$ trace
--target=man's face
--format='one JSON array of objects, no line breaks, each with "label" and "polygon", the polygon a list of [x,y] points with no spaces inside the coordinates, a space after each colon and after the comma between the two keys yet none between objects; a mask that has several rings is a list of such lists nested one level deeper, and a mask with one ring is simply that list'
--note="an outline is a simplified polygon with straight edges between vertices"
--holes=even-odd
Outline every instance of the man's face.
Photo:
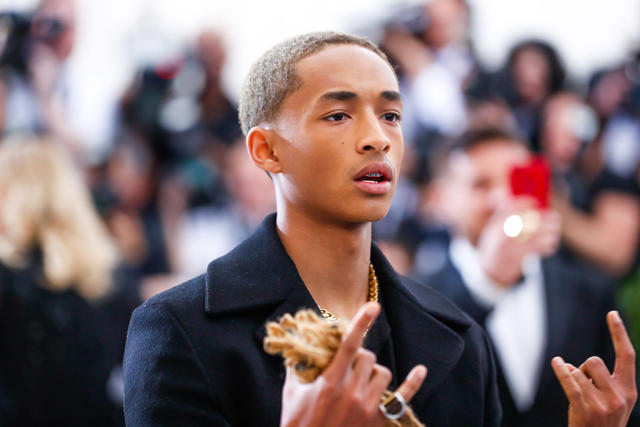
[{"label": "man's face", "polygon": [[582,143],[580,139],[576,134],[576,122],[582,106],[580,99],[572,95],[561,94],[552,98],[545,106],[543,125],[541,135],[541,142],[545,152],[555,169],[564,172],[570,169],[579,153]]},{"label": "man's face", "polygon": [[467,32],[467,12],[462,2],[458,0],[430,0],[424,4],[425,11],[428,17],[429,22],[424,34],[425,41],[432,47],[436,49],[444,48],[449,44],[458,41],[464,40]]},{"label": "man's face", "polygon": [[550,67],[547,59],[542,52],[534,48],[526,48],[517,54],[513,67],[513,73],[516,86],[520,96],[528,103],[536,103],[542,100],[549,90],[550,80],[549,82]]},{"label": "man's face", "polygon": [[403,152],[403,139],[400,124],[401,105],[397,80],[390,66],[372,51],[355,45],[338,45],[329,47],[298,62],[295,70],[302,83],[301,87],[288,96],[281,105],[278,117],[270,128],[275,132],[274,149],[283,171],[273,176],[280,194],[289,207],[319,220],[358,223],[379,220],[387,214],[395,188]]},{"label": "man's face", "polygon": [[35,14],[33,21],[33,35],[39,42],[43,43],[49,47],[61,61],[67,59],[70,55],[73,48],[75,36],[75,0],[43,0]]},{"label": "man's face", "polygon": [[443,210],[448,220],[458,234],[468,239],[475,245],[489,219],[499,205],[507,201],[510,196],[510,173],[514,165],[526,163],[529,155],[526,149],[512,142],[497,140],[479,145],[464,153],[454,153],[449,160],[449,170],[443,181],[444,193],[442,198]]}]

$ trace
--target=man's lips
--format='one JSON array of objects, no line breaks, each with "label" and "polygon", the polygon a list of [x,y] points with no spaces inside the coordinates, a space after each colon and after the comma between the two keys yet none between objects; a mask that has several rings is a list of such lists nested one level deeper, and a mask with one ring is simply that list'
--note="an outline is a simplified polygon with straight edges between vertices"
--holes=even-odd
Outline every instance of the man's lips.
[{"label": "man's lips", "polygon": [[356,175],[354,179],[356,181],[367,181],[371,182],[378,183],[386,181],[391,181],[393,176],[393,172],[391,167],[387,163],[381,162],[372,163],[362,168]]},{"label": "man's lips", "polygon": [[359,188],[369,194],[384,194],[391,190],[391,182],[393,178],[393,170],[387,163],[381,162],[376,163],[372,163],[362,168],[356,175],[354,179]]}]

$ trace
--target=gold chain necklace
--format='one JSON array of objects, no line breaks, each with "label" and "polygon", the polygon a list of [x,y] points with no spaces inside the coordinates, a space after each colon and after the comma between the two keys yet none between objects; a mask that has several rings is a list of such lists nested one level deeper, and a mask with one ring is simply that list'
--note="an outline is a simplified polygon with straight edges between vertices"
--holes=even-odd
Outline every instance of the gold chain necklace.
[{"label": "gold chain necklace", "polygon": [[[378,291],[379,285],[377,276],[374,268],[372,264],[370,264],[369,267],[368,291],[367,298],[367,302],[378,302]],[[332,313],[326,309],[320,308],[320,311],[324,319],[334,321],[339,319]]]}]

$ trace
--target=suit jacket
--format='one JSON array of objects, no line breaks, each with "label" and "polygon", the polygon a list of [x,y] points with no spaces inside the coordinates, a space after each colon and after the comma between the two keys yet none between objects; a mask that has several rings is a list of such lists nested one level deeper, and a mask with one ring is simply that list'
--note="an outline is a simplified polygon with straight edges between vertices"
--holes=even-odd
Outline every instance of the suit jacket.
[{"label": "suit jacket", "polygon": [[[195,425],[274,426],[279,424],[282,390],[285,374],[282,358],[265,354],[262,344],[265,333],[264,323],[302,308],[318,309],[276,233],[275,215],[270,215],[252,236],[226,255],[210,263],[206,273],[149,300],[134,312],[130,325],[124,363],[125,399],[125,418],[129,426],[172,425],[188,426]],[[392,355],[396,380],[401,381],[416,364],[424,364],[429,370],[426,381],[411,402],[418,417],[430,426],[497,426],[501,415],[497,391],[495,367],[489,342],[481,328],[447,299],[432,290],[396,274],[374,244],[371,257],[379,279],[381,300],[393,343]]]},{"label": "suit jacket", "polygon": [[[542,267],[545,293],[546,327],[547,339],[535,399],[531,408],[523,413],[518,411],[512,398],[499,362],[498,364],[498,382],[503,413],[503,426],[566,426],[568,402],[553,372],[550,363],[553,356],[562,356],[566,361],[578,366],[590,356],[597,355],[603,358],[611,370],[613,366],[614,353],[605,319],[606,313],[614,308],[613,285],[582,271],[563,258],[556,256],[542,261]],[[489,311],[478,305],[467,289],[459,272],[449,258],[442,269],[424,280],[450,298],[483,326]]]}]

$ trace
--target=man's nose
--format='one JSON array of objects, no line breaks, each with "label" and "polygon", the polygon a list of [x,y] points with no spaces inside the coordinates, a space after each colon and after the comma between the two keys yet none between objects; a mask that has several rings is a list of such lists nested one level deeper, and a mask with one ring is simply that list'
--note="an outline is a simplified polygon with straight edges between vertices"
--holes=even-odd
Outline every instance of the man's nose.
[{"label": "man's nose", "polygon": [[384,131],[379,119],[373,114],[368,114],[363,120],[358,130],[359,136],[357,147],[358,152],[363,153],[370,151],[378,151],[386,153],[390,150],[391,145],[391,141]]}]

